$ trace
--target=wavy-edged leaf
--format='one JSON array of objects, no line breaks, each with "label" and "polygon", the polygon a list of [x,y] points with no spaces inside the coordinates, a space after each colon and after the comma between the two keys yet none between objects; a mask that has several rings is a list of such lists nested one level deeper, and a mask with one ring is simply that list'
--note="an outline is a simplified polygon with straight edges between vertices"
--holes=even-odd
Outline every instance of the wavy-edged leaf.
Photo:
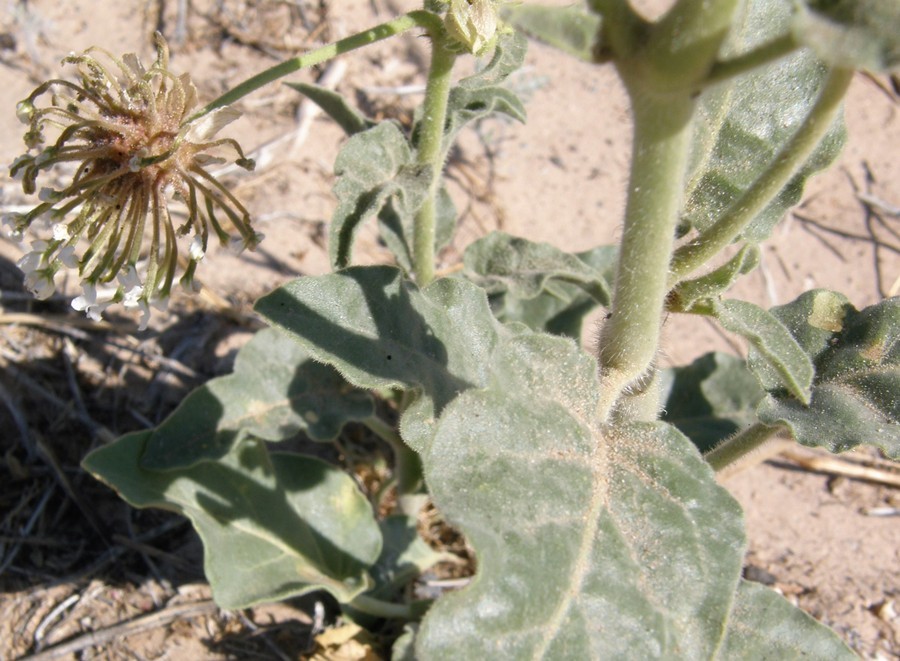
[{"label": "wavy-edged leaf", "polygon": [[82,467],[114,489],[134,507],[159,507],[188,516],[204,543],[205,571],[217,603],[224,608],[244,608],[259,603],[283,599],[324,588],[345,603],[372,586],[367,570],[379,557],[383,540],[369,504],[350,476],[318,459],[292,454],[268,453],[262,441],[244,441],[219,460],[175,471],[156,472],[142,468],[139,461],[151,433],[140,432],[127,435],[87,456]]},{"label": "wavy-edged leaf", "polygon": [[718,657],[724,661],[732,659],[777,659],[781,661],[808,659],[827,659],[831,661],[851,661],[858,658],[834,632],[791,604],[781,595],[768,588],[741,580],[735,600],[734,608],[730,618],[727,636]]},{"label": "wavy-edged leaf", "polygon": [[726,263],[712,271],[698,278],[680,282],[675,288],[669,300],[670,309],[681,311],[689,311],[696,303],[709,299],[715,299],[727,292],[738,278],[756,269],[760,260],[760,249],[754,244],[749,244],[744,246],[730,259]]},{"label": "wavy-edged leaf", "polygon": [[727,354],[715,352],[703,355],[688,365],[665,370],[661,376],[661,399],[665,402],[662,420],[671,423],[692,440],[703,454],[741,428],[757,421],[756,409],[765,394],[755,377],[741,358]]},{"label": "wavy-edged leaf", "polygon": [[900,460],[900,298],[892,298],[858,311],[840,294],[824,290],[815,290],[805,293],[793,302],[773,309],[772,313],[786,326],[815,366],[816,372],[809,406],[803,406],[773,389],[759,407],[760,419],[771,424],[785,423],[798,441],[806,445],[824,447],[833,452],[843,451],[861,444],[876,445],[892,458]]},{"label": "wavy-edged leaf", "polygon": [[202,461],[215,460],[227,454],[235,443],[249,435],[269,441],[287,440],[302,432],[317,441],[333,441],[347,422],[362,420],[373,414],[373,404],[370,396],[353,388],[331,367],[316,362],[292,339],[273,329],[259,331],[237,354],[233,374],[213,379],[191,392],[173,413],[153,431],[141,462],[143,467],[153,470],[185,468]]},{"label": "wavy-edged leaf", "polygon": [[601,20],[599,15],[588,11],[583,7],[574,5],[563,7],[550,7],[534,5],[516,5],[502,8],[505,21],[529,36],[556,48],[586,62],[594,62],[597,51],[597,41],[599,37]]},{"label": "wavy-edged leaf", "polygon": [[751,345],[749,365],[766,389],[785,389],[803,405],[809,404],[814,371],[813,363],[785,326],[772,313],[749,302],[731,299],[717,302],[713,305],[714,314],[724,328],[745,338]]},{"label": "wavy-edged leaf", "polygon": [[562,296],[564,291],[558,287],[562,283],[572,283],[578,285],[597,300],[600,305],[609,305],[610,287],[603,275],[577,256],[563,251],[547,243],[536,243],[501,232],[493,232],[467,246],[463,259],[468,277],[483,286],[489,293],[506,292],[514,298],[527,299],[534,298],[544,291]]},{"label": "wavy-edged leaf", "polygon": [[[495,233],[470,245],[463,258],[467,266],[467,277],[484,287],[490,294],[491,306],[497,318],[505,323],[516,322],[526,324],[530,329],[580,339],[583,318],[599,305],[609,305],[609,283],[613,281],[617,250],[615,246],[603,246],[581,253],[571,255],[546,244],[536,244],[501,233]],[[516,251],[521,244],[523,253],[519,255]]]},{"label": "wavy-edged leaf", "polygon": [[372,128],[352,136],[342,148],[336,160],[335,171],[338,178],[333,190],[339,202],[330,225],[329,251],[333,267],[341,268],[349,264],[353,238],[360,224],[368,218],[375,217],[390,199],[400,215],[411,215],[420,207],[426,198],[432,175],[430,168],[415,165],[407,139],[397,125],[391,122],[382,122]]},{"label": "wavy-edged leaf", "polygon": [[493,114],[502,114],[524,123],[526,112],[524,106],[516,94],[501,85],[508,76],[522,65],[527,48],[527,40],[520,34],[513,32],[500,36],[492,58],[485,68],[469,77],[463,79],[451,89],[448,101],[447,120],[444,137],[444,149],[448,150],[458,132],[466,123],[487,117]]},{"label": "wavy-edged leaf", "polygon": [[350,383],[365,388],[395,388],[414,391],[420,396],[407,410],[401,420],[401,431],[405,440],[420,452],[430,437],[434,421],[444,407],[465,389],[483,384],[487,378],[486,367],[500,332],[506,332],[491,315],[484,292],[473,284],[460,279],[439,279],[421,291],[395,267],[351,267],[335,274],[295,279],[259,300],[255,309],[272,323],[284,329],[318,360],[333,365]]},{"label": "wavy-edged leaf", "polygon": [[350,136],[373,127],[376,123],[363,115],[355,108],[340,94],[332,90],[318,85],[306,83],[286,83],[287,86],[292,88],[304,95],[316,104]]},{"label": "wavy-edged leaf", "polygon": [[[827,76],[827,68],[805,49],[764,67],[713,87],[702,94],[695,122],[694,141],[685,194],[683,221],[700,230],[705,230],[722,217],[761,174],[767,170],[807,117]],[[844,143],[845,132],[842,120],[838,120],[806,162],[786,186],[743,232],[743,239],[756,244],[767,238],[787,209],[799,200],[806,179],[831,163]],[[762,45],[781,32],[789,32],[791,17],[790,3],[767,0],[748,0],[737,9],[733,27],[720,52],[722,59],[735,57]]]},{"label": "wavy-edged leaf", "polygon": [[440,511],[463,531],[478,556],[478,574],[467,588],[444,596],[429,610],[416,639],[419,658],[710,658],[719,645],[739,575],[744,543],[739,505],[715,482],[714,476],[688,439],[666,423],[616,425],[613,429],[599,429],[593,418],[599,396],[595,362],[569,340],[542,335],[511,336],[495,351],[489,387],[464,392],[443,411],[431,447],[423,455],[427,481]]},{"label": "wavy-edged leaf", "polygon": [[878,72],[900,68],[900,4],[894,0],[798,0],[795,4],[795,14],[792,28],[796,39],[811,48],[819,58],[833,66],[862,69]]}]

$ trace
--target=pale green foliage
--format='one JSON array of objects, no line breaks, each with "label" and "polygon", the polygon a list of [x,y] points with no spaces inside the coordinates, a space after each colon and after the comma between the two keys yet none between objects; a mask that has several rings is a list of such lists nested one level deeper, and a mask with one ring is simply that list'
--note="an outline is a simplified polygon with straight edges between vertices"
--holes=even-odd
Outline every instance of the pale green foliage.
[{"label": "pale green foliage", "polygon": [[[836,453],[863,444],[878,446],[892,459],[900,459],[900,298],[891,298],[858,312],[841,294],[823,290],[814,290],[806,293],[790,304],[773,309],[772,313],[786,326],[815,366],[815,375],[808,407],[801,406],[763,377],[763,383],[770,394],[760,407],[760,418],[767,423],[786,423],[797,440],[806,445],[823,446]],[[751,356],[751,367],[761,372]]]},{"label": "pale green foliage", "polygon": [[151,432],[139,432],[124,436],[113,445],[93,453],[84,461],[84,467],[115,488],[126,501],[137,507],[163,507],[187,516],[199,533],[205,548],[205,571],[217,601],[225,608],[244,608],[254,604],[298,595],[324,587],[345,602],[373,586],[368,571],[380,555],[382,539],[369,505],[350,476],[320,460],[300,455],[268,452],[261,441],[251,440],[235,445],[229,453],[215,461],[203,462],[188,468],[150,471],[139,466]]},{"label": "pale green foliage", "polygon": [[[324,588],[355,618],[402,617],[409,621],[395,647],[398,658],[448,659],[469,658],[853,658],[838,637],[771,591],[740,580],[745,535],[739,507],[714,480],[720,450],[784,430],[803,443],[839,451],[868,441],[900,457],[900,306],[895,298],[857,312],[839,293],[816,291],[772,311],[723,297],[734,282],[758,266],[759,248],[813,173],[832,162],[844,139],[838,104],[850,80],[848,68],[894,66],[900,30],[895,10],[879,8],[878,24],[858,10],[870,2],[805,2],[680,0],[658,23],[650,24],[623,2],[595,0],[586,8],[508,7],[509,22],[585,61],[612,61],[626,84],[638,119],[623,243],[574,254],[498,232],[468,245],[453,277],[432,279],[434,268],[422,269],[422,236],[429,258],[452,238],[457,214],[440,172],[461,127],[497,114],[523,121],[526,108],[504,82],[524,62],[525,39],[494,24],[497,1],[430,1],[424,10],[354,37],[353,46],[417,25],[435,42],[429,91],[411,130],[366,119],[344,98],[311,85],[294,86],[324,108],[350,135],[338,156],[330,252],[336,273],[295,279],[258,300],[256,310],[273,326],[241,351],[233,374],[201,386],[156,430],[129,435],[91,454],[83,465],[136,506],[170,508],[189,516],[205,542],[207,575],[220,602],[235,607]],[[264,443],[304,435],[323,442],[358,420],[392,445],[401,512],[379,521],[353,480],[338,469],[302,455],[269,452]],[[477,557],[477,573],[469,585],[423,609],[408,600],[408,582],[445,557],[428,548],[414,531],[416,504],[427,497],[465,537]],[[662,312],[703,315],[750,342],[749,360],[718,354],[653,378]],[[352,248],[359,226],[373,218],[396,266],[352,266]],[[461,48],[480,52],[497,41],[488,65],[447,89],[447,74]],[[597,358],[580,349],[582,318],[597,305],[608,308]],[[398,415],[397,431],[373,416],[372,399],[364,391],[376,391]],[[822,35],[843,34],[834,52],[821,53]],[[741,243],[727,260],[719,254],[735,241]],[[699,453],[726,439],[711,455]]]}]

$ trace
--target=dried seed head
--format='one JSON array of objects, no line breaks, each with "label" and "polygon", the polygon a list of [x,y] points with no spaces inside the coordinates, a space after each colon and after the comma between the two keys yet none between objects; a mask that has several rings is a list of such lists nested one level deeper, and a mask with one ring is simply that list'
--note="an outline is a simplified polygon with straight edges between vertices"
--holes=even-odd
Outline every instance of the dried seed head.
[{"label": "dried seed head", "polygon": [[[52,240],[41,242],[20,261],[28,284],[39,297],[53,294],[55,274],[64,266],[75,264],[85,293],[72,303],[95,319],[108,305],[118,303],[143,310],[145,325],[150,307],[166,303],[177,276],[189,291],[198,260],[206,253],[211,232],[222,245],[255,248],[262,237],[251,228],[248,212],[230,191],[204,168],[216,148],[232,148],[238,165],[252,170],[253,163],[233,139],[213,139],[216,133],[240,114],[232,108],[221,108],[192,119],[190,113],[197,104],[196,89],[187,74],[175,75],[168,68],[168,48],[162,36],[157,34],[157,59],[148,69],[131,53],[120,58],[96,48],[66,57],[63,62],[75,67],[78,81],[48,80],[17,105],[17,116],[29,126],[24,138],[29,151],[10,165],[10,176],[21,179],[24,192],[34,194],[39,174],[63,164],[75,164],[75,173],[65,188],[41,188],[39,204],[27,213],[6,215],[3,220],[10,234],[20,236],[38,217],[47,216],[54,224]],[[187,218],[177,229],[169,212],[168,202],[173,195],[187,204]],[[178,236],[192,236],[184,266],[179,263]],[[44,129],[49,127],[57,133],[55,143],[45,146]],[[50,91],[50,106],[36,106],[38,98]]]}]

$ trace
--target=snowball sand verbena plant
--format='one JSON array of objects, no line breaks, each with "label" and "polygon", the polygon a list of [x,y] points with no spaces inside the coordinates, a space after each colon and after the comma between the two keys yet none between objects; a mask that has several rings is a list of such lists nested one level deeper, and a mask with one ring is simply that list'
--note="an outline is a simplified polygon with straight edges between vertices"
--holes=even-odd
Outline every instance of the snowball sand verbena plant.
[{"label": "snowball sand verbena plant", "polygon": [[[98,48],[65,57],[64,63],[75,66],[77,81],[54,79],[42,84],[17,106],[18,117],[29,127],[24,139],[30,151],[13,162],[10,175],[21,178],[25,193],[34,193],[41,174],[73,172],[69,182],[57,188],[45,187],[40,190],[41,203],[29,212],[5,216],[10,233],[20,236],[38,218],[49,218],[53,237],[33,242],[31,251],[18,263],[26,274],[26,284],[41,299],[54,293],[56,273],[65,268],[76,268],[85,292],[72,303],[95,320],[113,302],[142,309],[142,326],[146,325],[150,306],[165,306],[176,278],[190,289],[197,265],[208,250],[211,233],[219,243],[254,249],[261,237],[251,227],[248,212],[235,196],[207,170],[208,165],[222,160],[212,155],[224,147],[237,152],[236,164],[249,169],[254,166],[233,139],[213,139],[217,132],[240,114],[228,106],[198,117],[190,116],[197,103],[197,92],[188,74],[177,75],[169,70],[169,50],[160,34],[156,34],[157,59],[146,69],[134,53],[118,58]],[[176,222],[169,204],[174,197],[184,203],[184,220]],[[191,236],[186,258],[179,249],[179,237]],[[38,101],[49,94],[50,104],[42,107]],[[54,131],[52,143],[44,134],[48,129]]]},{"label": "snowball sand verbena plant", "polygon": [[[394,657],[434,659],[749,658],[853,658],[843,641],[775,593],[740,577],[746,542],[740,508],[714,475],[778,433],[837,452],[868,443],[900,458],[900,299],[886,299],[859,311],[838,292],[815,290],[772,310],[726,297],[732,283],[758,266],[760,245],[799,196],[804,181],[835,158],[843,139],[840,104],[856,68],[892,70],[900,66],[900,5],[879,0],[679,0],[653,23],[623,0],[593,0],[580,8],[551,8],[486,0],[428,0],[417,10],[259,73],[197,112],[211,114],[286,74],[408,30],[421,29],[432,43],[424,100],[411,129],[366,117],[337,93],[297,82],[290,85],[327,111],[349,135],[337,158],[329,251],[334,273],[297,278],[259,299],[254,309],[271,325],[239,352],[233,373],[198,388],[157,428],[130,433],[88,455],[82,465],[137,507],[162,507],[188,515],[204,542],[206,574],[219,604],[235,609],[324,589],[355,619],[377,628],[386,618],[414,623],[395,643]],[[454,140],[464,124],[498,114],[524,122],[525,106],[504,83],[524,62],[526,40],[499,20],[505,4],[517,26],[594,65],[613,64],[632,100],[633,154],[621,243],[572,254],[497,231],[472,243],[452,277],[440,277],[436,257],[452,236],[458,216],[442,174]],[[174,233],[158,193],[169,184],[194,207],[186,228],[205,249],[207,225],[220,234],[213,208],[222,208],[247,243],[255,240],[234,200],[206,177],[191,140],[192,124],[173,79],[158,69],[178,112],[160,141],[117,156],[107,153],[131,134],[123,129],[98,147],[83,139],[75,150],[107,149],[102,174],[77,174],[62,202],[52,190],[33,216],[84,204],[76,219],[26,258],[25,266],[49,284],[55,263],[72,260],[73,237],[87,232],[94,207],[106,214],[79,263],[88,285],[117,277],[113,269],[139,265],[141,215],[107,211],[119,188],[95,201],[97,190],[137,174],[129,206],[154,219],[143,291],[120,284],[116,297],[150,303],[170,290]],[[363,425],[390,448],[392,487],[365,494],[341,467],[270,445],[303,434],[313,442],[333,442],[350,423]],[[464,535],[478,559],[477,575],[467,587],[434,600],[418,599],[412,581],[444,558],[418,538],[417,514],[427,499]],[[717,354],[666,374],[657,369],[662,319],[671,313],[704,317],[748,340],[748,360]],[[60,151],[71,133],[91,137],[110,120],[79,109],[97,101],[68,94],[75,107],[42,111],[61,122]],[[372,219],[396,264],[355,267],[352,250],[358,227]],[[595,354],[581,350],[583,315],[597,305],[608,309]],[[453,66],[466,53],[489,51],[491,60],[469,77],[454,81]],[[29,190],[53,149],[15,164]],[[89,58],[83,62],[83,88],[108,105]],[[42,121],[30,101],[21,107],[36,142]],[[123,61],[124,79],[145,80],[135,67]],[[134,90],[113,96],[122,107],[142,86]]]}]

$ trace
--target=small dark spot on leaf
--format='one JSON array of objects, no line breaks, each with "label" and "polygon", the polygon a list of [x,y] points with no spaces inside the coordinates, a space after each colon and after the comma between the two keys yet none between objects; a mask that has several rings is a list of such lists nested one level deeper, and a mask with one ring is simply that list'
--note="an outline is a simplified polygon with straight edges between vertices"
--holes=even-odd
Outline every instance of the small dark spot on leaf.
[{"label": "small dark spot on leaf", "polygon": [[386,354],[386,358],[388,361],[392,360],[392,355],[388,354],[387,356]]}]

